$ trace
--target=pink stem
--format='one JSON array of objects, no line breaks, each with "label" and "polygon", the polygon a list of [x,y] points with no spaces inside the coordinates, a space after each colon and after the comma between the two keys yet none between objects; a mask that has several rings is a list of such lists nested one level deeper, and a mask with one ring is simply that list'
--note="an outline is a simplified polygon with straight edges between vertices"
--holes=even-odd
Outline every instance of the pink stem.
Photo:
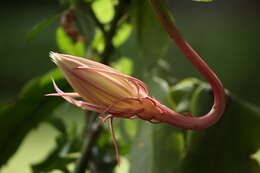
[{"label": "pink stem", "polygon": [[113,117],[110,117],[109,120],[109,128],[112,136],[112,140],[113,142],[116,155],[116,159],[118,166],[120,164],[120,160],[118,146],[116,139],[115,134],[113,127]]},{"label": "pink stem", "polygon": [[225,91],[223,85],[216,75],[211,69],[196,52],[182,37],[171,18],[167,10],[166,12],[161,0],[150,0],[151,5],[154,9],[164,29],[170,37],[176,44],[181,51],[188,59],[193,65],[204,77],[208,81],[212,88],[214,95],[214,104],[210,112],[205,115],[201,117],[194,117],[186,116],[179,114],[175,112],[163,105],[160,105],[165,112],[165,116],[162,116],[161,121],[166,122],[173,125],[183,129],[202,129],[210,127],[218,121],[222,115],[224,111],[226,102],[226,98]]}]

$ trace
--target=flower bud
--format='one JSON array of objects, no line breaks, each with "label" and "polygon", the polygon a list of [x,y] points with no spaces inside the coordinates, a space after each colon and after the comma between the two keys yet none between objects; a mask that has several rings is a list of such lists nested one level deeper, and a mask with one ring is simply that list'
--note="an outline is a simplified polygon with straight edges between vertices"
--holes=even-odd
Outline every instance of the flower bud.
[{"label": "flower bud", "polygon": [[[101,113],[108,113],[120,115],[124,117],[129,117],[138,112],[143,111],[143,104],[140,104],[142,98],[148,98],[148,90],[145,84],[139,80],[135,78],[122,74],[114,69],[106,65],[83,58],[62,54],[51,52],[50,56],[52,59],[62,71],[65,77],[76,92],[75,94],[69,93],[63,93],[55,84],[56,91],[59,93],[49,95],[63,96],[67,100],[76,105],[86,109]],[[75,100],[71,97],[81,97],[84,101]]]}]

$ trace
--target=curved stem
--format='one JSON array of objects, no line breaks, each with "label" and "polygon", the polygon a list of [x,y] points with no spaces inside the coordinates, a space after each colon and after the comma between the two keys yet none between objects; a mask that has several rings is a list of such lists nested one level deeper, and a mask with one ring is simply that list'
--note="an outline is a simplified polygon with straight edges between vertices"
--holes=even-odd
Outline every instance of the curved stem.
[{"label": "curved stem", "polygon": [[210,112],[205,115],[201,117],[191,117],[182,115],[177,113],[166,107],[162,105],[162,106],[165,111],[166,117],[162,117],[162,121],[163,121],[176,126],[180,128],[187,129],[201,129],[209,127],[218,121],[222,115],[224,111],[226,102],[226,97],[224,88],[221,82],[216,75],[211,69],[196,52],[182,37],[175,25],[170,14],[166,9],[164,5],[162,0],[149,0],[151,5],[152,6],[164,29],[170,37],[176,44],[181,51],[188,59],[193,65],[204,77],[208,81],[212,88],[214,95],[214,104]]}]

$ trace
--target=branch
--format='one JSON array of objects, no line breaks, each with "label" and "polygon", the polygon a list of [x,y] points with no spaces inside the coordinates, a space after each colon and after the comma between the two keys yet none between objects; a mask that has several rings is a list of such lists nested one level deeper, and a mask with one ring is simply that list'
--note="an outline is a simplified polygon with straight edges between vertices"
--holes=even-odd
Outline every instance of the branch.
[{"label": "branch", "polygon": [[92,150],[96,143],[102,131],[102,124],[98,122],[92,124],[90,132],[88,133],[89,135],[85,141],[83,148],[83,150],[79,159],[76,164],[76,167],[74,171],[76,173],[85,173],[86,169],[87,169],[88,165],[89,162],[92,157]]},{"label": "branch", "polygon": [[111,20],[110,28],[106,33],[104,36],[105,36],[105,44],[106,46],[101,56],[103,58],[102,63],[105,64],[109,64],[109,61],[110,57],[114,51],[113,38],[115,36],[117,29],[119,23],[122,18],[126,13],[130,2],[128,1],[130,0],[120,0],[118,5],[115,8],[115,15],[112,21]]},{"label": "branch", "polygon": [[105,29],[105,25],[100,22],[91,6],[91,3],[82,3],[79,7],[79,8],[84,7],[86,8],[90,16],[97,26],[101,31],[102,32],[105,39],[105,47],[103,51],[100,56],[101,58],[102,56],[102,63],[108,65],[109,63],[110,56],[112,55],[114,51],[113,38],[115,35],[120,21],[126,13],[127,13],[130,2],[130,0],[120,0],[118,4],[115,8],[115,15],[112,21],[111,21],[109,30],[107,30]]},{"label": "branch", "polygon": [[92,8],[90,3],[84,3],[85,6],[88,12],[88,13],[92,19],[96,24],[97,26],[105,36],[106,33],[106,31],[104,25],[104,24],[101,23],[96,16],[94,10]]}]

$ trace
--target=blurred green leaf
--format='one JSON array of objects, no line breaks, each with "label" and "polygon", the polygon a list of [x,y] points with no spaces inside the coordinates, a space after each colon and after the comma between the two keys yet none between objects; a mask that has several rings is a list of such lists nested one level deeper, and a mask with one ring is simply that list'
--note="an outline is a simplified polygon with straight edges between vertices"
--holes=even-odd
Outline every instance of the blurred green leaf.
[{"label": "blurred green leaf", "polygon": [[84,57],[85,55],[85,44],[84,42],[80,40],[76,42],[73,42],[70,38],[66,33],[62,27],[58,27],[56,33],[56,41],[58,46],[61,51],[67,54],[69,54],[77,56]]},{"label": "blurred green leaf", "polygon": [[115,11],[114,10],[113,4],[113,0],[96,0],[92,2],[92,7],[96,15],[100,22],[105,23],[107,23],[111,21],[114,16]]},{"label": "blurred green leaf", "polygon": [[67,133],[66,128],[65,122],[61,119],[62,118],[56,117],[54,116],[50,121],[51,125],[56,128],[56,131],[57,129],[60,133],[65,134]]},{"label": "blurred green leaf", "polygon": [[69,87],[66,81],[62,78],[60,73],[56,70],[55,70],[41,77],[31,80],[22,90],[16,102],[12,104],[6,105],[0,107],[0,166],[6,163],[11,156],[15,153],[22,141],[27,134],[41,122],[48,119],[55,108],[56,109],[64,101],[60,98],[52,97],[45,97],[44,94],[50,93],[54,92],[53,85],[50,76],[52,76],[59,86],[65,89]]},{"label": "blurred green leaf", "polygon": [[120,165],[117,165],[115,168],[114,173],[129,173],[129,164],[130,166],[129,161],[126,157],[120,157]]},{"label": "blurred green leaf", "polygon": [[[132,25],[125,23],[123,24],[121,24],[120,27],[118,27],[116,34],[113,38],[113,43],[115,47],[118,47],[122,45],[129,37],[132,31]],[[105,42],[104,36],[100,29],[96,29],[95,32],[93,40],[91,44],[92,47],[98,50],[98,52],[102,52],[104,50]]]},{"label": "blurred green leaf", "polygon": [[[260,165],[253,159],[251,157],[260,147],[260,133],[259,135],[260,127],[260,109],[239,100],[231,95],[229,99],[225,113],[218,123],[210,128],[200,131],[190,131],[188,142],[189,148],[179,172],[187,173],[185,172],[194,173],[220,173],[218,172],[227,173],[256,173],[260,172]],[[211,90],[204,83],[204,87],[200,86],[194,93],[192,101],[193,106],[191,110],[193,115],[201,115],[208,111],[213,101]]]},{"label": "blurred green leaf", "polygon": [[[134,142],[130,154],[130,161],[131,165],[130,169],[130,173],[142,172],[151,173],[168,173],[177,168],[180,162],[184,155],[185,144],[183,132],[169,125],[165,124],[159,124],[155,125],[141,120],[138,123],[138,128]],[[161,101],[165,99],[169,91],[168,83],[164,80],[157,77],[150,80],[147,84],[151,90],[153,96]]]},{"label": "blurred green leaf", "polygon": [[[99,137],[98,138],[97,144],[93,147],[92,158],[89,162],[93,166],[90,166],[88,167],[91,173],[113,173],[113,171],[116,165],[115,155],[114,151],[114,147],[111,136],[109,130],[106,130],[102,129],[102,132],[101,132]],[[120,147],[121,145],[121,143],[117,143],[119,144]],[[88,140],[87,140],[87,142],[92,142]]]},{"label": "blurred green leaf", "polygon": [[[165,173],[173,172],[184,173],[206,173],[210,172],[217,173],[221,172],[228,173],[258,173],[260,170],[260,164],[251,156],[258,151],[260,147],[260,110],[257,108],[241,101],[231,95],[225,112],[223,116],[217,124],[207,129],[199,131],[184,131],[178,130],[174,127],[166,124],[152,125],[146,122],[140,121],[135,141],[130,155],[131,167],[130,172]],[[199,116],[203,115],[209,111],[213,102],[212,92],[209,86],[203,82],[193,78],[188,78],[178,83],[171,88],[168,99],[171,99],[177,109],[181,112],[190,112],[194,115]]]},{"label": "blurred green leaf", "polygon": [[121,58],[115,62],[112,63],[111,66],[116,69],[122,73],[127,75],[131,75],[133,70],[133,64],[132,60],[126,57],[123,57]]},{"label": "blurred green leaf", "polygon": [[[119,137],[118,136],[118,140],[122,141],[126,144],[129,144],[131,148],[131,145],[133,141],[137,131],[137,122],[135,121],[129,121],[129,119],[120,119],[119,123],[118,124],[118,128],[115,128],[116,132],[117,133]],[[115,127],[117,127],[116,125]]]},{"label": "blurred green leaf", "polygon": [[149,75],[150,76],[145,78],[145,82],[149,88],[149,89],[151,93],[150,95],[160,101],[164,101],[164,100],[166,97],[169,91],[169,86],[167,81],[159,77],[152,74],[152,73]]},{"label": "blurred green leaf", "polygon": [[[68,168],[68,164],[76,161],[77,157],[75,157],[78,156],[81,149],[82,144],[81,135],[77,134],[76,126],[71,126],[73,127],[69,127],[65,128],[68,130],[67,132],[62,134],[56,138],[56,146],[42,162],[32,165],[32,167],[33,173],[52,172],[50,171],[56,170],[60,170],[64,172],[69,172]],[[79,153],[76,156],[75,156],[75,153]]]},{"label": "blurred green leaf", "polygon": [[121,24],[121,26],[117,29],[117,33],[116,34],[113,38],[113,43],[115,47],[117,47],[123,44],[129,37],[132,31],[132,25],[131,25],[127,23],[123,23],[125,24]]},{"label": "blurred green leaf", "polygon": [[104,41],[105,41],[104,37],[102,33],[99,29],[96,29],[95,32],[93,40],[91,43],[91,46],[96,49],[97,49],[98,52],[102,52],[104,49]]},{"label": "blurred green leaf", "polygon": [[184,152],[184,137],[182,132],[167,124],[162,124],[156,125],[146,122],[140,122],[139,127],[135,141],[132,147],[132,150],[130,154],[130,161],[131,165],[130,169],[130,173],[142,172],[149,173],[169,173],[176,168],[179,164],[183,156]]},{"label": "blurred green leaf", "polygon": [[33,27],[31,31],[27,33],[27,40],[32,40],[37,35],[50,25],[54,22],[59,18],[60,14],[56,14],[58,15],[51,16],[45,19],[44,19],[39,23]]},{"label": "blurred green leaf", "polygon": [[[169,89],[168,83],[154,74],[151,67],[155,66],[160,58],[164,56],[167,51],[170,42],[167,36],[162,29],[147,1],[141,1],[135,0],[132,5],[134,6],[132,13],[134,17],[133,24],[133,34],[127,42],[120,49],[125,52],[127,57],[131,57],[134,62],[135,75],[144,80],[151,90],[151,95],[162,101],[168,93]],[[182,132],[165,124],[155,125],[149,123],[141,120],[142,121],[138,121],[138,127],[133,145],[129,156],[130,162],[130,173],[142,172],[149,173],[168,173],[177,166],[182,156],[182,151],[184,148],[184,140]],[[165,143],[166,137],[169,143]],[[172,145],[172,142],[177,145]]]},{"label": "blurred green leaf", "polygon": [[148,1],[144,1],[134,0],[131,4],[130,8],[131,22],[132,31],[129,37],[118,49],[122,55],[122,56],[132,58],[134,65],[134,76],[144,80],[147,79],[147,82],[150,78],[152,76],[148,74],[157,66],[159,60],[165,56],[168,50],[170,42],[166,33],[165,34],[160,24],[149,5]]},{"label": "blurred green leaf", "polygon": [[192,97],[195,90],[201,83],[200,81],[194,78],[189,78],[179,82],[171,88],[167,99],[168,103],[168,107],[169,106],[176,111],[179,112],[183,113],[191,111],[190,110]]},{"label": "blurred green leaf", "polygon": [[73,7],[74,7],[78,4],[80,4],[78,3],[82,0],[69,0],[70,6]]},{"label": "blurred green leaf", "polygon": [[148,1],[144,1],[134,0],[132,4],[132,14],[133,22],[132,20],[133,26],[133,34],[125,48],[126,49],[122,48],[126,55],[124,56],[130,57],[134,60],[135,68],[135,74],[139,77],[143,77],[142,75],[148,71],[152,69],[152,67],[157,66],[158,60],[164,57],[168,50],[170,43],[170,41],[167,35],[162,28],[153,11],[149,5]]}]

